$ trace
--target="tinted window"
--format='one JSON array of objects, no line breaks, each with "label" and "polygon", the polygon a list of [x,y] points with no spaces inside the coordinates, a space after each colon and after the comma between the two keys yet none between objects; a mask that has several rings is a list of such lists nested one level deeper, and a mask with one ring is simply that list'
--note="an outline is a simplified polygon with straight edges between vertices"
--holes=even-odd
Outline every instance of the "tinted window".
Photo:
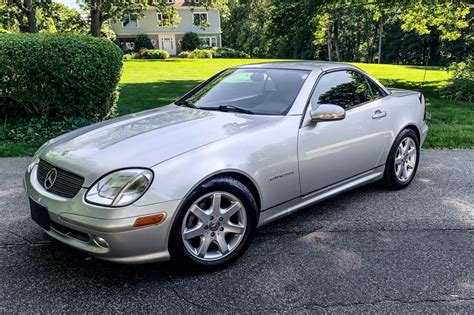
[{"label": "tinted window", "polygon": [[360,73],[353,71],[336,71],[323,75],[317,85],[311,99],[311,104],[313,108],[317,108],[318,104],[333,104],[338,105],[347,110],[362,103],[374,98],[370,90],[365,77]]},{"label": "tinted window", "polygon": [[188,99],[197,107],[216,108],[220,106],[233,106],[250,110],[255,114],[274,115],[284,115],[290,108],[297,96],[310,72],[308,71],[277,69],[230,69],[212,81]]},{"label": "tinted window", "polygon": [[368,79],[367,80],[367,81],[369,85],[371,91],[371,95],[373,99],[380,98],[384,96],[385,96],[385,92],[376,84],[372,81]]}]

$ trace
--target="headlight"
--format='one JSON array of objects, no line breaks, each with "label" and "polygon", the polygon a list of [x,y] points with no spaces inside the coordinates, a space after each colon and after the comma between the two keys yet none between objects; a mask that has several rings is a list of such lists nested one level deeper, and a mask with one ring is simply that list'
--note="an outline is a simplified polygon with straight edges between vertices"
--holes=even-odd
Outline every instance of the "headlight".
[{"label": "headlight", "polygon": [[109,174],[101,178],[90,187],[86,194],[85,199],[89,203],[112,207],[119,207],[129,205],[139,199],[146,191],[150,185],[153,179],[153,171],[146,169],[124,169]]}]

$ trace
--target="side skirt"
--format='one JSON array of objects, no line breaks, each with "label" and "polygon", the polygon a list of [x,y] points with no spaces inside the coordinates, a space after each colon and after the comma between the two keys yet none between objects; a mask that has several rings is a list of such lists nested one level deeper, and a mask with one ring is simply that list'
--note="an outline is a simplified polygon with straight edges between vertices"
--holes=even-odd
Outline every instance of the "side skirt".
[{"label": "side skirt", "polygon": [[260,213],[258,227],[265,225],[280,218],[305,208],[309,206],[334,196],[339,194],[381,179],[383,176],[385,165],[381,165],[371,170],[334,184],[303,196],[296,198],[284,203],[268,209]]}]

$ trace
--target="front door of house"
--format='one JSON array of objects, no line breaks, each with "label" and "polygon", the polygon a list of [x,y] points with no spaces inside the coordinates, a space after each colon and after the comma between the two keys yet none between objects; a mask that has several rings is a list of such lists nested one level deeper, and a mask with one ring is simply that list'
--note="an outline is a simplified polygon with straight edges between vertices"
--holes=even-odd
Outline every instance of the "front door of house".
[{"label": "front door of house", "polygon": [[165,50],[171,55],[176,55],[176,49],[175,40],[174,36],[161,36],[160,39],[160,49]]}]

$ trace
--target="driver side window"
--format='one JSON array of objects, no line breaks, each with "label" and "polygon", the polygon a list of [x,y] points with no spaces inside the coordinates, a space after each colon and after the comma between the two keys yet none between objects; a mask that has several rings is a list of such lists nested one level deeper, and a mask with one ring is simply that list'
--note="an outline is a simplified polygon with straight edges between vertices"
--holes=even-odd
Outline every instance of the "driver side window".
[{"label": "driver side window", "polygon": [[372,94],[365,78],[363,75],[355,71],[347,70],[340,70],[324,74],[319,80],[311,98],[311,105],[313,109],[317,108],[319,104],[332,104],[341,106],[346,110],[348,110],[371,99]]}]

